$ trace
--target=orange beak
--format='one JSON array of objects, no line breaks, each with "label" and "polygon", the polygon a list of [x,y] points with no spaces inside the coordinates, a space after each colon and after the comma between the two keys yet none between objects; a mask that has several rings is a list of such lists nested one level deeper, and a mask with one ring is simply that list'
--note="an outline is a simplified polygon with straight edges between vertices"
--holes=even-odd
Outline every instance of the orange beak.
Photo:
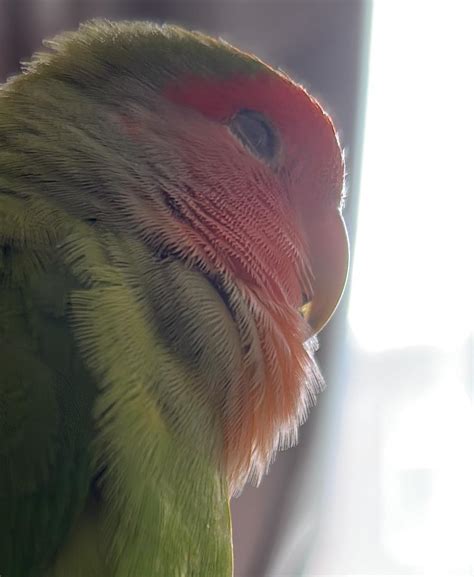
[{"label": "orange beak", "polygon": [[339,211],[318,219],[311,228],[309,240],[311,266],[314,278],[313,285],[313,297],[311,301],[303,306],[301,310],[306,320],[315,332],[319,333],[329,321],[337,307],[341,299],[346,283],[349,265],[349,245],[347,233],[344,221]]}]

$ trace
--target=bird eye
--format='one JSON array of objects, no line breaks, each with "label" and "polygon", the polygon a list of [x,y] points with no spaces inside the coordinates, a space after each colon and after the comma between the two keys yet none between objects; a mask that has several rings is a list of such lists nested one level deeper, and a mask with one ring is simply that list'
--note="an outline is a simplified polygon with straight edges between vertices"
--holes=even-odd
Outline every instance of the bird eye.
[{"label": "bird eye", "polygon": [[229,125],[231,131],[254,155],[264,160],[269,161],[275,157],[278,146],[278,141],[275,132],[263,115],[256,111],[243,109],[236,113],[232,118]]}]

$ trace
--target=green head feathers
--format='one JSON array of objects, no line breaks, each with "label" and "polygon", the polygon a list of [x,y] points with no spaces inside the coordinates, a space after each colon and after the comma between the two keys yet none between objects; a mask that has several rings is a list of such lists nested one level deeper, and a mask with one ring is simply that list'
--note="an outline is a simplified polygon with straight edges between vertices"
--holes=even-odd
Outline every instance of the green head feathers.
[{"label": "green head feathers", "polygon": [[[15,77],[6,85],[5,90],[19,90],[23,82],[47,80],[58,80],[81,91],[117,101],[125,97],[139,98],[141,89],[158,89],[171,80],[190,74],[224,79],[233,75],[251,75],[269,68],[255,57],[240,51],[220,39],[215,39],[198,32],[192,32],[173,25],[161,25],[148,22],[116,22],[95,20],[84,24],[76,31],[64,33],[43,44],[52,51],[37,53],[30,62],[23,64],[23,70],[28,75]],[[133,90],[132,94],[127,93],[130,86]]]}]

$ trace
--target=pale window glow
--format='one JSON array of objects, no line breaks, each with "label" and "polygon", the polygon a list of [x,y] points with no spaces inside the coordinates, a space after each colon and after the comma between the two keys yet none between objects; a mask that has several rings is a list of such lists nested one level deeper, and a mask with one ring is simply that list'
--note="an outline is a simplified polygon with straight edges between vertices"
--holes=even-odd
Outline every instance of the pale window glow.
[{"label": "pale window glow", "polygon": [[420,344],[442,345],[465,340],[473,328],[473,308],[474,188],[472,174],[474,143],[473,109],[474,105],[473,42],[474,3],[458,1],[414,0],[407,2],[375,1],[374,8],[360,209],[349,320],[355,336],[363,347],[374,350]]},{"label": "pale window glow", "polygon": [[[473,563],[474,523],[473,488],[474,484],[474,436],[472,403],[472,351],[474,281],[474,188],[471,175],[474,133],[474,94],[472,73],[474,4],[467,2],[414,1],[408,2],[375,1],[374,9],[360,210],[349,319],[354,341],[354,385],[368,386],[369,395],[383,396],[378,412],[380,494],[372,496],[380,502],[380,552],[387,570],[393,566],[431,574],[469,574]],[[387,374],[403,366],[402,377],[382,379],[368,368],[390,350],[394,351],[385,364]],[[349,421],[342,434],[357,435],[361,444],[374,429]],[[424,362],[432,369],[416,376],[412,374],[419,352],[425,352]],[[362,553],[370,565],[370,549]]]}]

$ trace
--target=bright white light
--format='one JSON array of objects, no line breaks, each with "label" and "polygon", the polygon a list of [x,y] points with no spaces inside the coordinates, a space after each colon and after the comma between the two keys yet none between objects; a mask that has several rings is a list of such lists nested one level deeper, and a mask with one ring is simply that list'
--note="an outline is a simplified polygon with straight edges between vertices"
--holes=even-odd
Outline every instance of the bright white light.
[{"label": "bright white light", "polygon": [[[349,319],[358,346],[353,353],[355,359],[362,348],[361,374],[352,373],[373,394],[383,394],[386,402],[376,411],[381,423],[377,431],[381,447],[379,468],[381,513],[379,539],[383,555],[392,563],[417,569],[426,574],[461,572],[472,564],[473,517],[474,513],[473,414],[468,392],[470,353],[466,344],[474,329],[474,187],[472,181],[474,128],[473,41],[474,2],[419,0],[407,2],[376,1],[374,8],[361,198]],[[397,385],[375,388],[375,378],[363,363],[368,359],[387,358],[387,382]],[[432,372],[414,379],[417,353],[430,347]],[[358,425],[351,432],[369,440],[371,429]],[[402,379],[390,381],[390,358],[392,372],[403,366]],[[381,352],[399,348],[389,358]],[[370,404],[370,394],[363,402]]]},{"label": "bright white light", "polygon": [[423,0],[398,1],[380,0],[375,2],[369,76],[368,99],[360,209],[349,320],[357,340],[365,349],[378,350],[420,344],[440,345],[463,341],[473,328],[474,262],[474,190],[472,173],[474,146],[473,32],[474,2]]},{"label": "bright white light", "polygon": [[447,575],[453,571],[461,571],[470,564],[472,557],[473,519],[474,509],[471,494],[474,478],[474,466],[472,456],[472,443],[474,436],[472,410],[462,384],[448,379],[440,381],[430,393],[416,397],[391,419],[385,419],[386,434],[382,459],[382,497],[383,512],[381,528],[381,540],[385,551],[391,558],[404,565],[422,568],[430,574],[441,572]]}]

